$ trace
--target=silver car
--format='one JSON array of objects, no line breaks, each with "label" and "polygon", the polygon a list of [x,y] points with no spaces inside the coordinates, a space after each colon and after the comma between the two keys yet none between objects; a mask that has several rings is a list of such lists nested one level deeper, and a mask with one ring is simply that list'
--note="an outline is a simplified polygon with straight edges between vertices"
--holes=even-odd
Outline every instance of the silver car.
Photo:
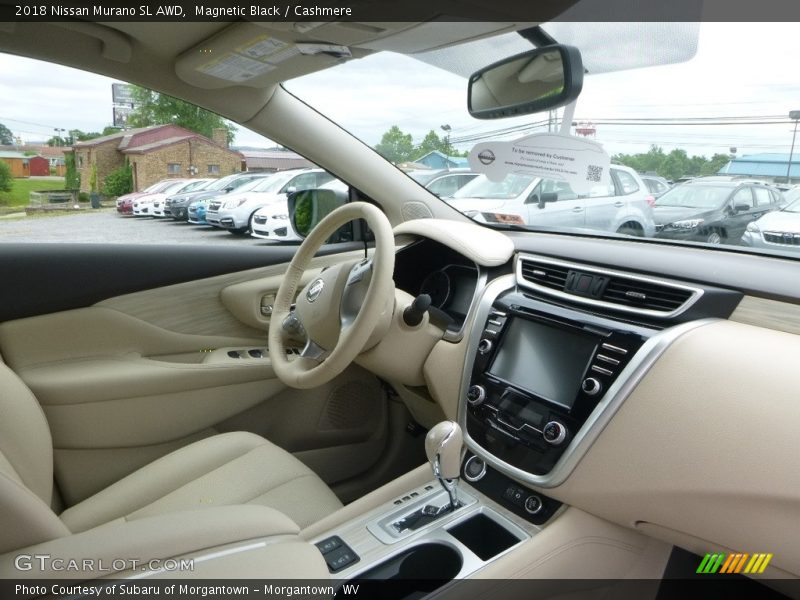
[{"label": "silver car", "polygon": [[768,213],[756,221],[749,223],[741,240],[744,245],[756,248],[767,248],[775,250],[779,250],[800,252],[800,193],[794,195],[795,199],[782,209]]}]

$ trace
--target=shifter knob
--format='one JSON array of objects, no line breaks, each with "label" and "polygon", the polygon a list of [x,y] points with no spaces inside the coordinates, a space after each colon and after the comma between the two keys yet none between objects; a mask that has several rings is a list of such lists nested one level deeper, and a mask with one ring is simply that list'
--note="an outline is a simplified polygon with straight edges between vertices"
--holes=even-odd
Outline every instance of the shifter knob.
[{"label": "shifter knob", "polygon": [[425,447],[427,456],[432,465],[437,478],[450,480],[459,478],[463,444],[463,434],[459,425],[452,421],[443,421],[432,427],[425,438]]}]

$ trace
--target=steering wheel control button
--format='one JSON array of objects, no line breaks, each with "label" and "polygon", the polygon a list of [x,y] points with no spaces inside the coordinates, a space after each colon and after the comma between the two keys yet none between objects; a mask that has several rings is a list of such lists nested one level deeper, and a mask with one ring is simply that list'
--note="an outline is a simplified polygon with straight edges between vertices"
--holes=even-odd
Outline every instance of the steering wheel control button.
[{"label": "steering wheel control button", "polygon": [[595,378],[590,377],[583,380],[581,387],[583,392],[590,396],[594,396],[598,394],[602,391],[602,384]]},{"label": "steering wheel control button", "polygon": [[524,508],[527,513],[534,515],[540,512],[543,506],[543,503],[540,497],[534,494],[532,494],[526,498],[524,502]]},{"label": "steering wheel control button", "polygon": [[467,394],[467,400],[470,405],[474,406],[478,406],[482,404],[486,397],[486,391],[484,387],[476,384],[469,387]]},{"label": "steering wheel control button", "polygon": [[546,442],[554,446],[560,445],[565,440],[567,433],[566,427],[561,423],[557,421],[550,421],[545,426],[543,430],[543,437]]},{"label": "steering wheel control button", "polygon": [[487,354],[493,349],[493,344],[488,338],[484,338],[479,341],[478,347],[478,352],[483,355]]},{"label": "steering wheel control button", "polygon": [[476,482],[483,478],[486,474],[487,467],[485,462],[480,458],[476,456],[471,456],[467,461],[464,467],[464,476],[467,481],[472,482]]}]

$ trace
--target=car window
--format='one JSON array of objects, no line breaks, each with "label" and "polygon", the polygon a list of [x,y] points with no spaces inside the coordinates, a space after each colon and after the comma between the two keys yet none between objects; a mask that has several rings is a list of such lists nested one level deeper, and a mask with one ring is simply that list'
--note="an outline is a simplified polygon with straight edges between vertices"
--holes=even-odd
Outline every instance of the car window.
[{"label": "car window", "polygon": [[621,187],[622,195],[626,195],[634,193],[639,190],[639,186],[636,180],[628,173],[618,169],[613,170],[617,178]]},{"label": "car window", "polygon": [[459,176],[455,175],[446,175],[430,183],[427,187],[431,192],[439,196],[452,196],[459,188]]},{"label": "car window", "polygon": [[769,189],[765,188],[757,187],[753,189],[755,200],[755,206],[759,208],[770,207],[773,203],[772,196]]},{"label": "car window", "polygon": [[731,203],[733,207],[745,206],[747,211],[753,208],[753,203],[752,188],[748,187],[745,187],[735,192],[736,193],[732,196]]}]

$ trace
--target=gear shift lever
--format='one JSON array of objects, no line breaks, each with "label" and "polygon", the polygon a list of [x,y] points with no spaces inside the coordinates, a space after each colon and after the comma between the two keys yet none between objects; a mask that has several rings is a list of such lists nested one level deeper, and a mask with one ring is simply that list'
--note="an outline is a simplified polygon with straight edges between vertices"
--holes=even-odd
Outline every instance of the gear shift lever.
[{"label": "gear shift lever", "polygon": [[450,499],[450,509],[455,510],[460,504],[457,498],[457,487],[460,473],[463,445],[463,434],[459,425],[452,421],[444,421],[431,428],[426,437],[425,442],[426,454],[432,466],[434,475],[448,494]]}]

